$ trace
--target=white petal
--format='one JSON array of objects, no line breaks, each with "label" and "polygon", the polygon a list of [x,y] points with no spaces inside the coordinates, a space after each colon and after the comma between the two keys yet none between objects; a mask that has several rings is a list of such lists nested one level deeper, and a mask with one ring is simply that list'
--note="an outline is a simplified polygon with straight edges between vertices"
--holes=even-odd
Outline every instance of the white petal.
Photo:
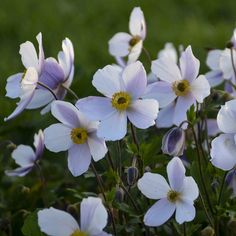
[{"label": "white petal", "polygon": [[36,38],[38,42],[39,52],[38,61],[39,67],[39,71],[41,71],[42,66],[44,62],[44,52],[42,42],[42,36],[41,31],[36,37]]},{"label": "white petal", "polygon": [[131,49],[130,47],[130,52],[128,56],[128,64],[135,62],[136,62],[140,55],[142,51],[143,43],[143,42],[141,39],[139,42],[135,44]]},{"label": "white petal", "polygon": [[108,215],[106,210],[102,203],[101,198],[89,197],[82,200],[80,208],[81,208],[81,230],[89,233],[89,235],[96,235],[102,232],[103,228],[107,225]]},{"label": "white petal", "polygon": [[29,173],[32,169],[34,166],[32,163],[31,165],[17,168],[13,170],[6,170],[5,173],[7,176],[15,176],[22,177]]},{"label": "white petal", "polygon": [[221,106],[221,108],[218,113],[217,118],[217,123],[220,130],[226,133],[236,133],[236,121],[235,123],[236,117],[236,99],[226,102],[224,106]]},{"label": "white petal", "polygon": [[221,71],[219,70],[214,70],[216,71],[211,71],[205,74],[205,76],[209,83],[211,87],[214,87],[219,85],[224,82],[223,75]]},{"label": "white petal", "polygon": [[219,66],[220,58],[222,51],[223,50],[210,50],[207,56],[206,63],[210,69],[215,70],[219,70],[220,68]]},{"label": "white petal", "polygon": [[160,50],[158,54],[158,58],[165,57],[170,59],[175,63],[177,63],[178,57],[177,52],[173,44],[171,43],[166,43],[164,47],[164,49]]},{"label": "white petal", "polygon": [[44,130],[45,141],[45,145],[47,149],[53,152],[57,152],[64,151],[68,150],[72,145],[73,143],[71,139],[71,128],[68,127],[60,123],[58,123],[50,126]]},{"label": "white petal", "polygon": [[151,199],[156,199],[165,198],[170,189],[170,188],[167,182],[164,177],[158,174],[151,173],[147,172],[148,173],[144,173],[143,177],[138,180],[138,184],[137,185],[140,191],[147,197]]},{"label": "white petal", "polygon": [[126,89],[126,93],[127,91],[132,97],[134,99],[140,98],[144,93],[147,85],[147,81],[146,72],[142,64],[139,61],[128,65],[124,70],[122,74],[122,78],[123,78]]},{"label": "white petal", "polygon": [[132,11],[130,16],[129,25],[129,29],[132,35],[135,36],[140,36],[143,40],[146,36],[146,25],[143,12],[142,11],[140,7],[135,7]]},{"label": "white petal", "polygon": [[217,120],[215,119],[207,119],[207,129],[208,135],[213,137],[214,136],[215,136],[221,132],[219,129],[218,125],[217,124]]},{"label": "white petal", "polygon": [[80,126],[79,117],[79,112],[77,108],[75,106],[68,102],[62,101],[54,101],[51,105],[51,111],[54,117],[60,121],[62,123],[70,127],[78,127]]},{"label": "white petal", "polygon": [[191,84],[191,91],[193,95],[199,103],[202,103],[205,97],[209,96],[210,94],[210,87],[209,83],[205,77],[204,75],[200,75],[197,79],[193,80],[193,82]]},{"label": "white petal", "polygon": [[193,81],[197,76],[199,72],[200,63],[198,59],[193,55],[192,51],[191,46],[188,46],[185,51],[181,54],[180,61],[180,65],[182,77],[183,79],[187,79],[189,81]]},{"label": "white petal", "polygon": [[22,79],[23,73],[17,73],[19,74],[15,74],[9,77],[8,77],[7,81],[6,90],[7,91],[6,96],[11,98],[15,98],[19,97],[21,92],[21,88],[20,83]]},{"label": "white petal", "polygon": [[38,213],[38,223],[41,231],[51,236],[71,236],[73,232],[79,229],[78,223],[75,220],[69,213],[50,207],[49,209],[40,210]]},{"label": "white petal", "polygon": [[173,92],[172,85],[169,83],[162,81],[157,81],[159,82],[155,82],[147,86],[145,93],[144,98],[153,98],[157,100],[158,101],[161,108],[166,106],[173,102],[176,97],[175,93]]},{"label": "white petal", "polygon": [[[221,69],[223,73],[223,77],[226,79],[229,79],[234,76],[234,70],[233,70],[231,54],[230,49],[226,48],[222,53],[220,59],[220,69]],[[234,61],[235,63],[236,54],[235,50],[233,50],[233,53]]]},{"label": "white petal", "polygon": [[184,201],[180,201],[176,203],[176,213],[175,217],[177,222],[180,224],[185,223],[183,222],[188,222],[192,221],[195,217],[196,212],[195,207],[194,207],[192,202]]},{"label": "white petal", "polygon": [[121,112],[115,111],[117,112],[113,112],[110,116],[103,120],[101,122],[98,129],[97,133],[98,137],[101,137],[108,141],[109,140],[113,141],[122,139],[126,134],[127,132],[127,117],[126,112]]},{"label": "white petal", "polygon": [[76,107],[90,119],[96,121],[105,119],[113,113],[117,111],[112,107],[111,99],[103,97],[100,97],[91,96],[81,99],[79,99],[76,104]]},{"label": "white petal", "polygon": [[180,71],[177,65],[173,61],[168,58],[165,58],[163,57],[152,62],[151,71],[159,78],[164,81],[171,83],[176,82],[174,81],[179,80],[183,79],[181,77]]},{"label": "white petal", "polygon": [[172,126],[173,124],[174,115],[175,109],[175,104],[174,102],[170,104],[159,111],[158,116],[156,122],[157,129],[158,128],[167,128]]},{"label": "white petal", "polygon": [[119,57],[124,57],[128,55],[129,54],[129,50],[130,46],[129,43],[132,38],[132,36],[130,34],[121,32],[116,34],[110,39],[108,43],[109,43],[109,53],[114,56]]},{"label": "white petal", "polygon": [[104,69],[99,69],[95,74],[93,77],[92,83],[95,88],[101,93],[106,96],[111,98],[115,92],[125,91],[124,90],[123,80],[121,78],[121,73],[122,69],[116,66],[110,65],[108,65],[103,68]]},{"label": "white petal", "polygon": [[213,165],[221,169],[226,171],[231,169],[235,166],[236,162],[236,155],[235,157],[236,150],[236,146],[233,134],[221,134],[221,135],[214,139],[213,140],[211,144],[212,147],[211,150],[210,154],[212,158],[211,161]]},{"label": "white petal", "polygon": [[42,157],[40,156],[43,154],[44,148],[44,134],[42,130],[40,129],[38,133],[34,135],[34,140],[35,152],[36,158]]},{"label": "white petal", "polygon": [[92,132],[94,133],[89,134],[88,139],[88,143],[90,151],[91,154],[94,160],[97,161],[103,158],[107,152],[108,150],[105,143],[104,139],[97,137],[97,136],[96,132]]},{"label": "white petal", "polygon": [[12,157],[18,165],[23,166],[21,167],[27,166],[33,163],[35,163],[34,162],[36,158],[35,153],[31,147],[29,146],[23,145],[19,145],[12,153]]},{"label": "white petal", "polygon": [[87,143],[83,144],[75,144],[69,149],[68,156],[68,167],[73,176],[77,177],[77,176],[81,175],[87,171],[91,162],[91,156],[89,148],[87,144]]},{"label": "white petal", "polygon": [[172,189],[178,192],[180,192],[181,189],[183,185],[183,183],[185,176],[185,168],[182,162],[178,157],[173,157],[169,163],[168,162],[167,168],[167,172],[170,185]]},{"label": "white petal", "polygon": [[153,99],[145,99],[141,100],[137,100],[132,103],[127,111],[127,114],[128,118],[132,124],[138,128],[145,129],[155,124],[155,120],[156,120],[159,109],[159,105],[157,101]]},{"label": "white petal", "polygon": [[145,225],[149,226],[153,226],[156,227],[161,225],[165,223],[173,214],[175,210],[175,205],[168,201],[167,199],[163,198],[156,202],[147,212],[144,217],[144,221]]},{"label": "white petal", "polygon": [[185,199],[189,199],[187,200],[193,201],[198,198],[199,192],[199,190],[197,184],[193,178],[191,177],[185,177],[183,183],[183,187],[181,191],[181,196]]}]

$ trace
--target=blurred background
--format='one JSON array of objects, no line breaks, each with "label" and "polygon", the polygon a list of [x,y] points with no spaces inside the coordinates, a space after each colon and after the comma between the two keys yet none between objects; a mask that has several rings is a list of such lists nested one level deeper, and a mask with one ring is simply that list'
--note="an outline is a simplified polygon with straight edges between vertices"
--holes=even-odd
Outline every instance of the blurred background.
[{"label": "blurred background", "polygon": [[[16,101],[4,97],[6,81],[8,76],[24,70],[19,53],[19,45],[28,40],[37,45],[35,36],[42,31],[45,55],[56,57],[61,47],[62,40],[66,37],[70,38],[74,44],[75,54],[75,77],[71,88],[81,97],[97,93],[91,84],[92,77],[96,70],[115,61],[108,53],[108,40],[117,32],[128,32],[129,16],[134,6],[140,6],[144,13],[147,26],[147,37],[144,43],[145,48],[150,52],[151,58],[155,59],[158,51],[163,48],[166,42],[172,42],[177,46],[181,44],[186,47],[191,43],[195,56],[201,60],[201,72],[206,73],[205,59],[207,52],[206,48],[224,48],[227,41],[231,38],[233,30],[236,25],[236,0],[230,0],[225,1],[219,0],[210,1],[204,0],[86,0],[0,0],[0,131],[0,141],[11,139],[17,145],[22,143],[31,145],[33,141],[33,135],[40,128],[44,129],[52,123],[51,115],[40,116],[38,110],[25,111],[14,120],[4,123],[3,118],[9,115],[14,110]],[[4,149],[4,145],[1,146],[0,174],[1,178],[0,197],[0,216],[3,211],[5,220],[10,211],[23,208],[22,201],[19,205],[19,198],[25,199],[25,195],[15,195],[16,191],[21,191],[24,185],[33,186],[29,178],[17,179],[10,179],[4,175],[4,169],[16,167],[10,157],[10,151]],[[65,157],[59,160],[57,154],[46,152],[46,157],[50,157],[50,167],[44,169],[51,178],[51,183],[59,181],[66,176],[72,182],[82,188],[80,183],[76,183],[74,178],[65,170],[66,162],[65,153],[61,154]],[[38,203],[26,198],[33,210]],[[143,54],[140,59],[147,64],[147,58]],[[14,223],[20,227],[22,221]],[[72,99],[68,95],[68,100]],[[25,207],[29,204],[25,202]],[[146,67],[147,71],[151,68]]]}]

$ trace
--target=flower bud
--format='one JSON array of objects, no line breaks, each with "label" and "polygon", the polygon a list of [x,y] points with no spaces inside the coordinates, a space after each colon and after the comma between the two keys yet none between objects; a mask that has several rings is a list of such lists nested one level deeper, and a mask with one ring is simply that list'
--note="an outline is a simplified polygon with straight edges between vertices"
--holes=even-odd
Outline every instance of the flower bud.
[{"label": "flower bud", "polygon": [[115,196],[115,200],[120,203],[123,202],[124,198],[124,190],[121,188],[117,186],[116,189]]},{"label": "flower bud", "polygon": [[129,186],[131,186],[135,184],[137,180],[138,176],[138,169],[135,167],[132,166],[128,168],[127,173],[127,182]]},{"label": "flower bud", "polygon": [[162,145],[161,150],[162,148],[163,153],[167,154],[171,156],[179,156],[183,155],[183,153],[185,146],[185,133],[183,129],[179,127],[175,127],[171,129],[164,135],[164,136],[162,140]]},{"label": "flower bud", "polygon": [[215,235],[215,231],[214,230],[211,226],[208,226],[204,228],[201,232],[201,236],[214,236]]}]

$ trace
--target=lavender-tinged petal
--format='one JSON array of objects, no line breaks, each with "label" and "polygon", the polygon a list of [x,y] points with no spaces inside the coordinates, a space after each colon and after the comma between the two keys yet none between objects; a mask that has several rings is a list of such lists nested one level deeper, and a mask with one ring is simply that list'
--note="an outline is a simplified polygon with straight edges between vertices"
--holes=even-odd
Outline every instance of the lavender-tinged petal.
[{"label": "lavender-tinged petal", "polygon": [[188,201],[193,201],[198,198],[199,194],[199,190],[197,184],[193,178],[191,177],[185,177],[183,182],[183,186],[181,190],[181,196],[185,199],[190,200]]},{"label": "lavender-tinged petal", "polygon": [[207,131],[208,135],[212,137],[215,136],[221,132],[217,124],[217,120],[215,119],[207,119]]},{"label": "lavender-tinged petal", "polygon": [[12,157],[18,165],[22,166],[23,167],[31,165],[36,160],[36,156],[35,153],[31,147],[26,145],[19,145],[12,153]]},{"label": "lavender-tinged petal", "polygon": [[130,52],[128,56],[128,64],[130,64],[137,61],[142,51],[143,46],[143,42],[141,39],[139,42],[134,45],[134,46],[130,48]]},{"label": "lavender-tinged petal", "polygon": [[159,58],[163,57],[168,58],[174,62],[175,63],[177,63],[178,57],[177,52],[173,44],[171,43],[166,43],[164,47],[164,49],[160,50],[158,54],[158,58]]},{"label": "lavender-tinged petal", "polygon": [[6,90],[7,91],[6,96],[14,99],[15,98],[19,97],[21,93],[21,83],[20,83],[22,79],[23,73],[17,73],[19,74],[15,74],[9,77],[8,77],[7,81]]},{"label": "lavender-tinged petal", "polygon": [[211,87],[215,87],[219,85],[224,82],[223,75],[221,71],[217,70],[215,71],[211,71],[205,74],[205,76],[209,83]]},{"label": "lavender-tinged petal", "polygon": [[167,106],[163,108],[159,111],[158,116],[156,122],[157,129],[158,128],[167,128],[172,126],[173,124],[174,115],[175,109],[175,104],[174,102],[172,103]]},{"label": "lavender-tinged petal", "polygon": [[185,200],[183,201],[178,201],[176,204],[176,213],[175,217],[177,222],[180,224],[185,223],[183,222],[188,222],[192,221],[195,217],[196,213],[195,207],[193,206],[193,202]]},{"label": "lavender-tinged petal", "polygon": [[7,176],[15,176],[22,177],[28,174],[32,169],[34,165],[29,165],[31,166],[20,167],[13,170],[6,170],[5,173]]},{"label": "lavender-tinged petal", "polygon": [[41,129],[40,129],[37,135],[36,133],[34,136],[35,155],[38,160],[42,155],[44,151],[44,134]]},{"label": "lavender-tinged petal", "polygon": [[219,61],[220,63],[220,57],[222,53],[222,50],[218,50],[219,49],[215,50],[210,50],[207,56],[206,63],[211,70],[220,70]]},{"label": "lavender-tinged petal", "polygon": [[42,67],[44,63],[44,52],[42,42],[42,36],[41,31],[36,37],[36,38],[38,42],[39,49],[38,64],[39,74],[41,71]]},{"label": "lavender-tinged petal", "polygon": [[[220,64],[219,62],[220,68],[220,69],[223,73],[223,78],[226,79],[231,79],[234,75],[234,70],[232,64],[232,62],[231,49],[226,48],[222,53],[220,59]],[[234,49],[232,52],[234,60],[234,64],[235,63],[236,53]]]}]

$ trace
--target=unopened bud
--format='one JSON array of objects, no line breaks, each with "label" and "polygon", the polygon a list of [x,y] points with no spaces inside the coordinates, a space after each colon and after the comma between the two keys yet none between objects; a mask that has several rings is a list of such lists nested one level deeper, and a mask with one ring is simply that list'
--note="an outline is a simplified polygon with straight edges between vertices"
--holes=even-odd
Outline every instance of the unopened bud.
[{"label": "unopened bud", "polygon": [[164,135],[164,136],[162,140],[162,145],[161,150],[162,148],[163,153],[167,154],[171,156],[179,156],[183,155],[183,153],[185,146],[185,133],[183,129],[179,127],[175,127],[171,129]]},{"label": "unopened bud", "polygon": [[115,200],[120,203],[123,202],[124,198],[124,190],[121,188],[117,186],[116,189],[115,196]]},{"label": "unopened bud", "polygon": [[204,228],[201,232],[201,236],[214,236],[215,235],[215,231],[214,230],[211,226],[208,226]]},{"label": "unopened bud", "polygon": [[230,49],[234,46],[233,42],[229,41],[226,45],[226,47]]},{"label": "unopened bud", "polygon": [[138,176],[138,169],[135,167],[129,167],[127,171],[127,182],[129,186],[131,186],[135,184],[137,180]]}]

